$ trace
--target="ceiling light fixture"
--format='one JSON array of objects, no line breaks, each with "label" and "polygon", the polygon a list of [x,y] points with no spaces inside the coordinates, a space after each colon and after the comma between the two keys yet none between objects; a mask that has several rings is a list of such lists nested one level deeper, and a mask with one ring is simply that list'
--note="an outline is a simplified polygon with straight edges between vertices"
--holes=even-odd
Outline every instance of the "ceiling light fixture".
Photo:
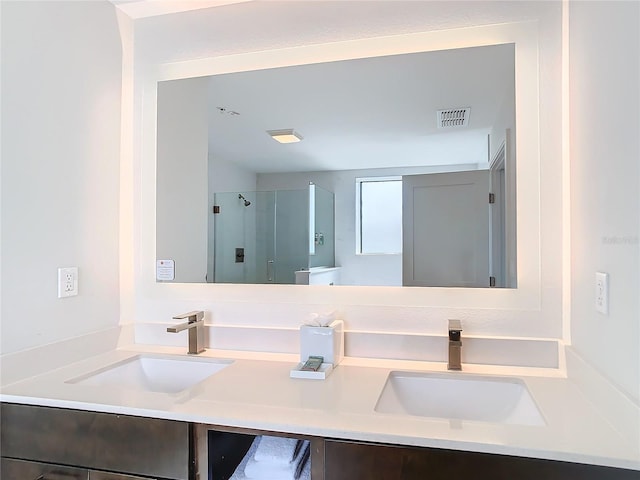
[{"label": "ceiling light fixture", "polygon": [[292,129],[286,129],[282,130],[272,130],[266,131],[272,138],[280,143],[293,143],[301,141],[303,137]]}]

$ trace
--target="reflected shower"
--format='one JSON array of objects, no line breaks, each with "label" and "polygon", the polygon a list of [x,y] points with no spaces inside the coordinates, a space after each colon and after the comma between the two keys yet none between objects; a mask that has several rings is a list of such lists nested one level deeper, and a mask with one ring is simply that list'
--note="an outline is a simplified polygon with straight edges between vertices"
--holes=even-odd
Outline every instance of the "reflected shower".
[{"label": "reflected shower", "polygon": [[252,203],[246,199],[242,194],[238,194],[238,198],[244,201],[244,206],[247,207]]}]

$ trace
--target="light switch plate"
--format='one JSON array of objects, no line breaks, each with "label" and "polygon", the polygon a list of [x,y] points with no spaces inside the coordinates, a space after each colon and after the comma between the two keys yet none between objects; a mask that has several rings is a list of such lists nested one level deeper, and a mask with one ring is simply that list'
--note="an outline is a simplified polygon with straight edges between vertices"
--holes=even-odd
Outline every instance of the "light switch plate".
[{"label": "light switch plate", "polygon": [[78,267],[66,267],[64,268],[58,268],[58,298],[64,298],[78,295]]},{"label": "light switch plate", "polygon": [[609,274],[601,272],[596,272],[595,295],[595,303],[596,311],[603,314],[608,315],[609,303]]}]

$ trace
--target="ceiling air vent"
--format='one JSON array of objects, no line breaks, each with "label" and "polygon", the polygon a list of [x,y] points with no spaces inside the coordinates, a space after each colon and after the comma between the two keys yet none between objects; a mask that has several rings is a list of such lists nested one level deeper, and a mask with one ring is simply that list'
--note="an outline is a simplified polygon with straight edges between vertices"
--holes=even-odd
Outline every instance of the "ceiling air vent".
[{"label": "ceiling air vent", "polygon": [[444,128],[463,127],[468,125],[470,113],[470,107],[442,110],[437,111],[437,124],[438,128]]}]

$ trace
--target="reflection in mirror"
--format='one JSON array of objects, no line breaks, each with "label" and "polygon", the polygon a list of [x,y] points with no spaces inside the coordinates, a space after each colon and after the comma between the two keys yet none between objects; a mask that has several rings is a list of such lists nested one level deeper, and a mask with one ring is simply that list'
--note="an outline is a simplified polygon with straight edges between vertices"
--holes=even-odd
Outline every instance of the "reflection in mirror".
[{"label": "reflection in mirror", "polygon": [[[386,56],[241,72],[158,83],[156,259],[175,260],[175,282],[187,282],[484,287],[516,287],[515,190],[515,109],[514,44]],[[391,188],[375,190],[386,182]],[[286,135],[277,139],[273,131]]]},{"label": "reflection in mirror", "polygon": [[296,283],[296,271],[317,267],[334,267],[334,238],[333,227],[334,201],[332,193],[311,184],[307,189],[236,193],[214,193],[215,208],[214,221],[214,241],[209,244],[213,249],[213,278],[215,283],[260,283],[291,284]]}]

